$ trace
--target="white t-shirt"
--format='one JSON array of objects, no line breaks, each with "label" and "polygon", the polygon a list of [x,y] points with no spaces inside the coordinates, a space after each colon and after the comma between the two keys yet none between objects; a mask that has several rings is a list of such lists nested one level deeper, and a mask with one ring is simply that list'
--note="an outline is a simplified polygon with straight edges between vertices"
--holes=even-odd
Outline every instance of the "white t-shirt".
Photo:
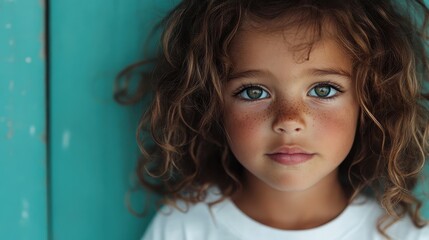
[{"label": "white t-shirt", "polygon": [[[345,209],[337,218],[321,226],[312,229],[304,230],[282,230],[273,228],[262,224],[250,218],[237,208],[233,202],[229,199],[223,201],[210,207],[204,202],[192,205],[187,212],[183,212],[171,207],[164,207],[155,217],[149,226],[142,240],[316,240],[381,240],[385,238],[377,231],[376,224],[378,218],[383,214],[383,210],[375,200],[360,195],[356,200]],[[429,240],[429,226],[419,229],[414,226],[409,218],[407,217],[388,228],[387,232],[392,239],[397,240]],[[213,196],[209,196],[208,200],[215,199]]]}]

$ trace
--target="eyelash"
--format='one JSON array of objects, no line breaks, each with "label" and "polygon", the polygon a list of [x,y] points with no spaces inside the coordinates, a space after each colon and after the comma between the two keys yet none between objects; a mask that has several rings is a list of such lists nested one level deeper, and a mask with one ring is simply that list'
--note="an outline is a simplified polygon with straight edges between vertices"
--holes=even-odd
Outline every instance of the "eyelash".
[{"label": "eyelash", "polygon": [[317,87],[329,87],[334,89],[334,90],[338,92],[334,95],[330,97],[316,97],[316,98],[327,101],[332,100],[339,96],[340,94],[344,92],[343,88],[339,85],[335,83],[328,81],[324,81],[326,82],[320,82],[316,84],[312,87],[310,91],[311,91]]},{"label": "eyelash", "polygon": [[262,100],[260,99],[246,99],[242,97],[238,96],[246,90],[250,88],[257,88],[261,89],[266,92],[267,92],[268,96],[272,96],[265,90],[265,88],[260,85],[254,84],[245,84],[241,86],[233,93],[234,98],[235,97],[236,97],[241,100],[246,101],[253,101]]},{"label": "eyelash", "polygon": [[[313,86],[309,91],[313,91],[316,87],[328,87],[332,88],[336,91],[339,92],[331,97],[319,97],[311,96],[325,101],[327,101],[332,100],[340,95],[339,93],[343,93],[344,91],[342,87],[335,83],[328,81],[324,81],[326,82],[319,82]],[[271,96],[268,92],[263,86],[256,84],[244,84],[235,91],[234,90],[233,96],[239,98],[240,100],[247,101],[253,101],[262,100],[260,99],[248,99],[238,96],[245,91],[246,89],[253,88],[258,88],[266,92],[268,96],[267,98],[269,97]],[[262,98],[262,99],[266,99],[266,98]],[[307,95],[309,94],[308,92]]]}]

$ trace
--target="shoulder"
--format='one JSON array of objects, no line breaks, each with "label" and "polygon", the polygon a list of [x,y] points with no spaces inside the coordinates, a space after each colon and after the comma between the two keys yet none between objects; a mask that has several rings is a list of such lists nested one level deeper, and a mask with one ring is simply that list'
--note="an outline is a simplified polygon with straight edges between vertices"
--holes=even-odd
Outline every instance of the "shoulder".
[{"label": "shoulder", "polygon": [[[415,226],[410,216],[407,215],[397,221],[387,228],[386,233],[394,240],[429,240],[429,224],[421,228]],[[376,205],[376,206],[372,215],[374,218],[375,225],[385,213],[385,211],[378,202],[373,199],[371,205]],[[382,235],[375,229],[379,238]],[[388,223],[390,220],[385,221]]]},{"label": "shoulder", "polygon": [[[361,223],[355,226],[353,230],[356,236],[365,236],[365,239],[375,239],[380,240],[384,238],[377,228],[378,223],[381,218],[386,212],[376,200],[372,198],[368,197],[363,197],[359,199],[364,199],[364,201],[356,201],[355,206],[359,206],[354,211],[355,215],[349,215],[353,218],[357,217],[361,219]],[[422,228],[419,228],[414,225],[410,217],[407,215],[387,228],[386,232],[389,237],[393,240],[429,240],[429,225]],[[386,223],[387,223],[391,220],[387,220]]]},{"label": "shoulder", "polygon": [[387,232],[393,239],[404,240],[428,240],[429,238],[429,225],[427,225],[421,228],[416,227],[409,216],[406,216],[388,228]]},{"label": "shoulder", "polygon": [[179,209],[169,206],[165,206],[159,210],[148,227],[142,240],[165,240],[169,239],[182,240],[218,239],[222,239],[222,234],[225,234],[219,226],[215,219],[217,214],[209,204],[203,202],[191,205],[186,209],[184,204],[180,204]]},{"label": "shoulder", "polygon": [[192,231],[200,230],[207,227],[207,222],[203,223],[203,219],[209,219],[209,211],[205,209],[204,204],[197,204],[189,207],[187,210],[177,209],[170,206],[165,206],[159,210],[153,219],[147,230],[145,234],[144,240],[179,239],[189,239],[185,237],[188,231],[191,231],[190,226],[192,226]]}]

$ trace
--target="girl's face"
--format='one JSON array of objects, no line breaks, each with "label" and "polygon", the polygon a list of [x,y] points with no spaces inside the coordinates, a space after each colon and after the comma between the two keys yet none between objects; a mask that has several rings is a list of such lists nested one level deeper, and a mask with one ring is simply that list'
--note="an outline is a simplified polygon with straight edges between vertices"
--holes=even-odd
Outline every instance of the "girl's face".
[{"label": "girl's face", "polygon": [[307,38],[286,32],[270,33],[249,29],[242,30],[234,40],[231,47],[231,54],[234,70],[230,80],[226,84],[224,97],[225,101],[224,123],[230,147],[237,160],[247,169],[247,180],[251,183],[259,182],[268,187],[282,191],[299,191],[306,190],[323,182],[337,182],[337,168],[350,151],[354,140],[359,110],[355,92],[355,88],[350,76],[351,70],[351,60],[334,39],[326,34],[312,46],[309,56],[307,48],[299,52],[295,46]]}]

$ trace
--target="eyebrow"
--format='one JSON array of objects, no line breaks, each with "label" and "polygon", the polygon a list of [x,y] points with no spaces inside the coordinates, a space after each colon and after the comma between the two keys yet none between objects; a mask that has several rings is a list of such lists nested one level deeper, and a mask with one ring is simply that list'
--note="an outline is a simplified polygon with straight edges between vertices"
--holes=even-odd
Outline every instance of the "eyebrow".
[{"label": "eyebrow", "polygon": [[333,75],[337,75],[351,79],[351,74],[348,72],[341,69],[329,68],[324,68],[318,69],[320,68],[313,68],[315,69],[310,69],[309,71],[311,75],[320,76]]},{"label": "eyebrow", "polygon": [[[336,75],[349,79],[351,79],[351,74],[345,70],[333,68],[312,68],[307,71],[308,75],[321,76],[332,75]],[[246,70],[248,71],[239,72],[231,74],[227,81],[230,81],[235,79],[246,78],[255,78],[263,76],[271,75],[271,73],[267,71],[263,70]]]},{"label": "eyebrow", "polygon": [[248,71],[239,72],[231,74],[227,81],[230,81],[235,79],[246,78],[256,78],[265,75],[270,75],[270,73],[266,71],[262,70],[246,70]]}]

